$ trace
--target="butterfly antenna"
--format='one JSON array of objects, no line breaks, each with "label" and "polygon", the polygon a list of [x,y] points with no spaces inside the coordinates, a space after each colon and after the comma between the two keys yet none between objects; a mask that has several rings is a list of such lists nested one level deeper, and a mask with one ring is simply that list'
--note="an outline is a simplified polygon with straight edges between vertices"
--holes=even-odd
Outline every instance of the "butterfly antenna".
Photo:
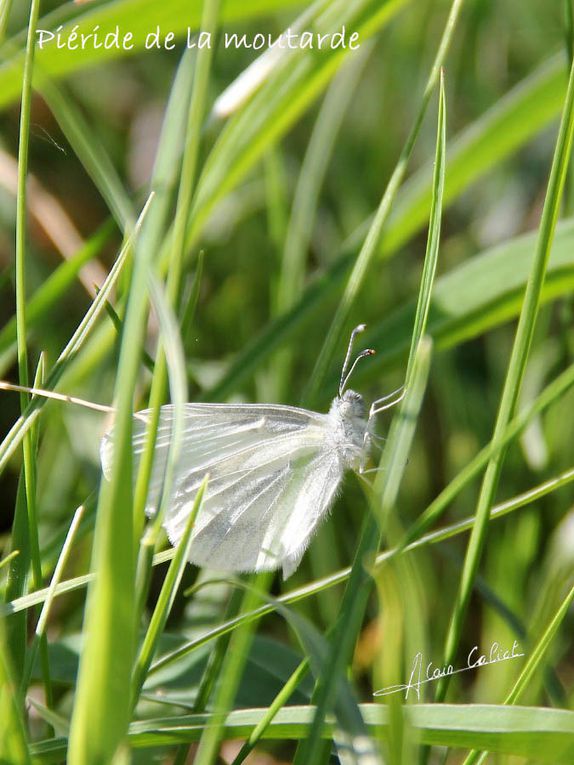
[{"label": "butterfly antenna", "polygon": [[365,324],[360,324],[352,331],[342,371],[339,387],[339,397],[341,397],[346,387],[347,383],[360,359],[365,357],[374,355],[375,351],[372,349],[366,349],[359,353],[349,369],[348,368],[355,336],[365,330],[366,326]]}]

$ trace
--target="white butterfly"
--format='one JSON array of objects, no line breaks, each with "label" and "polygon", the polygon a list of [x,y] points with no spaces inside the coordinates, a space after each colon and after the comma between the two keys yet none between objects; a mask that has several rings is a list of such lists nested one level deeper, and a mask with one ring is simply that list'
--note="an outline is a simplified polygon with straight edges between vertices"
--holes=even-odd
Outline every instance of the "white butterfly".
[{"label": "white butterfly", "polygon": [[[319,523],[331,507],[346,469],[364,472],[371,446],[373,417],[379,412],[397,403],[402,396],[401,389],[373,403],[368,414],[362,396],[351,390],[345,390],[346,384],[360,358],[375,353],[370,349],[360,352],[347,373],[354,337],[366,327],[360,324],[351,335],[337,396],[326,414],[286,405],[254,404],[218,404],[202,403],[185,405],[183,431],[180,454],[174,473],[172,497],[164,522],[167,534],[174,547],[180,541],[198,489],[208,472],[209,481],[193,531],[189,560],[194,564],[220,570],[243,572],[272,570],[282,566],[284,579],[296,569]],[[174,419],[173,406],[161,407],[146,514],[152,516],[158,509]],[[134,468],[136,472],[145,446],[148,410],[143,410],[133,419]],[[113,456],[113,430],[102,438],[100,453],[104,475],[109,478]]]}]

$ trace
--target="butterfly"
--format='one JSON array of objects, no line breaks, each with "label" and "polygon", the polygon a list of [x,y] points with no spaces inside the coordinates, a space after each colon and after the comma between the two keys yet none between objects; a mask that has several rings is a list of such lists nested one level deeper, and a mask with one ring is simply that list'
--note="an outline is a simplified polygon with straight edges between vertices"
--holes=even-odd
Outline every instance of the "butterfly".
[{"label": "butterfly", "polygon": [[[163,524],[170,541],[175,547],[181,539],[198,490],[208,473],[208,484],[192,533],[189,561],[198,566],[224,571],[257,572],[282,568],[284,579],[295,571],[318,526],[333,504],[346,470],[364,472],[370,456],[375,415],[398,402],[403,395],[402,388],[373,403],[368,412],[362,396],[345,387],[359,360],[374,353],[372,349],[362,350],[349,368],[354,337],[366,328],[360,325],[352,331],[343,367],[338,393],[326,414],[288,405],[193,403],[184,405],[181,448],[173,473],[172,495]],[[161,406],[146,511],[152,517],[159,507],[175,414],[172,405]],[[132,437],[135,475],[145,448],[147,423],[151,410],[142,410],[134,416]],[[112,429],[102,438],[100,454],[104,476],[110,477],[113,455],[113,433]]]}]

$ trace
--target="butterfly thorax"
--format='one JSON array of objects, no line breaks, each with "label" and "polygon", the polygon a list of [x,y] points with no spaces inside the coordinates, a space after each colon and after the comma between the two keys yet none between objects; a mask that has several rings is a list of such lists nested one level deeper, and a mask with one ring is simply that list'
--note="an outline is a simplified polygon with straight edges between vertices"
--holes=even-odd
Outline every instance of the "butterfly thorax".
[{"label": "butterfly thorax", "polygon": [[360,471],[366,462],[369,443],[368,435],[368,421],[365,403],[361,395],[351,390],[346,390],[342,396],[334,399],[329,410],[329,417],[332,422],[331,436],[333,440],[333,445],[341,455],[344,463],[344,467]]}]

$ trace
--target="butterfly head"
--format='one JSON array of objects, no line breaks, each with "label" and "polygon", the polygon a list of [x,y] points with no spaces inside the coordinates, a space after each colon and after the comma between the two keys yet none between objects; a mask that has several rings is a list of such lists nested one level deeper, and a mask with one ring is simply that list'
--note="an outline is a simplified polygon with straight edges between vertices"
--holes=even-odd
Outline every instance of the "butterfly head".
[{"label": "butterfly head", "polygon": [[346,388],[347,383],[357,364],[362,358],[376,354],[374,350],[369,348],[360,352],[351,365],[352,346],[356,335],[365,330],[365,325],[361,324],[354,329],[350,338],[340,380],[338,395],[333,402],[330,413],[338,422],[342,436],[341,442],[345,444],[344,457],[347,466],[356,469],[363,470],[368,459],[372,440],[375,418],[377,414],[398,403],[403,398],[405,391],[402,387],[385,397],[374,401],[368,412],[362,396],[354,391]]}]

